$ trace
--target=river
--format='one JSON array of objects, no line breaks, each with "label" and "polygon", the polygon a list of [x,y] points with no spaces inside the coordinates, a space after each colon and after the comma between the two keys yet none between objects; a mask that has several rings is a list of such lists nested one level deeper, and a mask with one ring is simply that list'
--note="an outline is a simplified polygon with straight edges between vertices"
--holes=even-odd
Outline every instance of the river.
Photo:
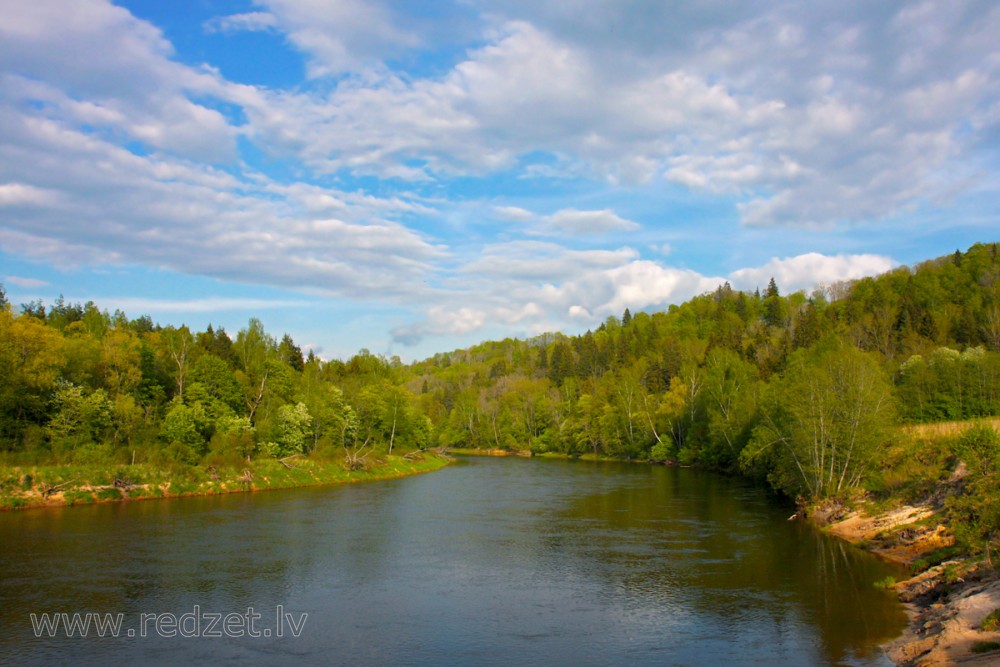
[{"label": "river", "polygon": [[[488,665],[887,665],[877,643],[902,632],[906,617],[893,596],[872,584],[899,571],[804,524],[786,521],[790,506],[751,483],[696,470],[625,464],[476,457],[427,475],[354,485],[0,513],[0,663],[99,665],[119,664]],[[70,636],[62,624],[75,613],[92,622],[86,637]],[[114,622],[99,638],[95,620]]]}]

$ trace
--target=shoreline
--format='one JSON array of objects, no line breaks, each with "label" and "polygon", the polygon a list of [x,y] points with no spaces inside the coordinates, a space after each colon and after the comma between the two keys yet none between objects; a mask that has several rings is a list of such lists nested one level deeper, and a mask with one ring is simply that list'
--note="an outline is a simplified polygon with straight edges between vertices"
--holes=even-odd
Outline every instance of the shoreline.
[{"label": "shoreline", "polygon": [[[954,542],[940,513],[941,507],[928,504],[904,505],[870,514],[830,503],[801,508],[797,515],[813,524],[818,530],[838,538],[887,562],[917,574],[889,586],[901,603],[907,616],[907,626],[899,636],[879,645],[894,665],[902,667],[925,667],[949,665],[990,666],[999,663],[1000,651],[977,653],[972,649],[978,644],[1000,641],[1000,631],[988,632],[979,629],[979,624],[995,609],[1000,609],[1000,571],[953,558]],[[450,453],[473,456],[515,456],[606,461],[623,460],[584,454],[576,457],[555,453],[516,452],[499,449],[451,448]]]},{"label": "shoreline", "polygon": [[[1000,642],[1000,631],[987,632],[978,628],[984,618],[1000,606],[1000,572],[985,568],[981,564],[952,558],[954,541],[941,519],[938,508],[925,504],[899,506],[894,509],[871,514],[834,505],[819,506],[807,512],[806,518],[821,530],[896,565],[920,572],[890,586],[907,612],[908,625],[900,636],[880,645],[886,656],[896,665],[902,667],[925,667],[945,665],[995,666],[1000,655],[996,650],[976,654],[974,647],[990,642]],[[935,561],[929,568],[923,566]]]},{"label": "shoreline", "polygon": [[[452,462],[448,458],[424,451],[417,457],[387,456],[367,470],[347,471],[337,461],[294,460],[294,465],[276,460],[253,461],[249,466],[220,468],[196,466],[188,468],[163,469],[147,464],[114,467],[100,466],[13,466],[0,468],[0,512],[187,497],[263,492],[272,490],[348,484],[399,478],[439,470]],[[130,473],[138,478],[133,483]]]}]

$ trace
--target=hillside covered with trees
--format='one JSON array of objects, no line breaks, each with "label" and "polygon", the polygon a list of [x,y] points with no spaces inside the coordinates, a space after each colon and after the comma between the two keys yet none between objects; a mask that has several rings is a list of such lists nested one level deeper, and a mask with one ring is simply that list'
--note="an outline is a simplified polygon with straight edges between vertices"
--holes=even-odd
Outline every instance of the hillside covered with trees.
[{"label": "hillside covered with trees", "polygon": [[[233,336],[211,326],[203,333],[100,311],[92,304],[9,304],[0,292],[0,445],[5,463],[200,464],[302,454],[331,458],[441,446],[515,450],[695,464],[765,479],[787,494],[820,497],[842,494],[868,481],[900,433],[898,425],[985,417],[1000,414],[1000,245],[978,244],[969,249],[876,277],[825,286],[811,293],[782,294],[774,280],[761,292],[741,292],[726,285],[663,312],[626,312],[581,335],[546,334],[531,339],[488,342],[408,365],[363,351],[348,360],[325,361],[303,353],[290,336],[274,337],[255,319]],[[995,479],[1000,445],[986,433],[980,478]],[[995,482],[969,485],[995,494]]]}]

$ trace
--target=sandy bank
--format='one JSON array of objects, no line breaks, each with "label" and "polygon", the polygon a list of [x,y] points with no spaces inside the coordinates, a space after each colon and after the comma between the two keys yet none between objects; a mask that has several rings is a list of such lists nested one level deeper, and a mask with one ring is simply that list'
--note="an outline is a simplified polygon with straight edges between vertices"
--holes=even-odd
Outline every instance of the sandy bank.
[{"label": "sandy bank", "polygon": [[[924,667],[950,665],[1000,665],[1000,649],[978,654],[972,650],[978,645],[987,642],[1000,642],[1000,632],[986,632],[979,629],[983,619],[1000,606],[1000,573],[984,566],[956,561],[947,561],[934,566],[907,580],[896,583],[894,589],[906,607],[910,622],[908,629],[901,637],[883,647],[894,664],[909,667]],[[887,560],[910,568],[919,560],[952,545],[954,540],[940,521],[940,507],[928,505],[905,505],[888,511],[870,514],[833,505],[818,507],[810,518],[831,534],[858,545]]]}]

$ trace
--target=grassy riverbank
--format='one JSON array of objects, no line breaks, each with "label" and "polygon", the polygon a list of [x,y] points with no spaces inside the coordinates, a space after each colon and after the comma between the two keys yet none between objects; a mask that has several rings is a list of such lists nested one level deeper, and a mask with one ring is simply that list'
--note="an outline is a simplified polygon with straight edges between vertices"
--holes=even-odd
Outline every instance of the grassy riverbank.
[{"label": "grassy riverbank", "polygon": [[[571,455],[564,452],[555,452],[551,451],[541,452],[534,452],[530,450],[510,450],[495,448],[487,449],[450,447],[446,451],[455,455],[501,457],[514,456],[528,458],[614,462],[625,462],[645,464],[662,464],[662,461],[651,461],[643,459],[625,459],[620,457],[591,453],[575,454]],[[677,465],[676,462],[665,462],[669,465]]]},{"label": "grassy riverbank", "polygon": [[406,458],[399,456],[384,456],[366,469],[348,471],[338,460],[315,460],[305,457],[288,460],[262,459],[242,466],[156,466],[148,464],[123,465],[110,468],[106,466],[32,466],[0,468],[0,510],[20,509],[146,499],[259,491],[283,488],[350,483],[400,477],[441,469],[450,462],[446,459],[428,452]]}]

